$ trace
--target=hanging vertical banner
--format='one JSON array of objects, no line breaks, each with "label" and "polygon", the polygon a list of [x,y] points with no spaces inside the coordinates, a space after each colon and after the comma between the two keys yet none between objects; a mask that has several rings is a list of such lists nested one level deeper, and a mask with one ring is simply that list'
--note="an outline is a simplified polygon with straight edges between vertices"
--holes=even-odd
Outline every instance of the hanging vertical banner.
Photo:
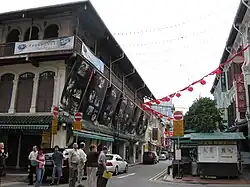
[{"label": "hanging vertical banner", "polygon": [[111,124],[113,118],[115,114],[116,109],[119,102],[121,96],[121,92],[114,86],[112,85],[107,91],[104,100],[103,106],[100,113],[99,118],[99,123],[105,125]]},{"label": "hanging vertical banner", "polygon": [[158,128],[153,128],[152,133],[152,140],[158,140],[159,132],[158,133]]},{"label": "hanging vertical banner", "polygon": [[125,127],[123,127],[126,132],[130,131],[129,130],[130,124],[132,123],[133,115],[135,107],[134,103],[129,99],[128,98],[128,103],[124,112],[123,122],[124,126]]},{"label": "hanging vertical banner", "polygon": [[92,121],[96,121],[99,114],[101,110],[105,96],[107,90],[108,84],[108,82],[100,73],[96,72],[93,76],[90,86],[89,86],[87,91],[85,101],[82,103],[86,103],[83,108],[82,110],[84,115],[84,119]]},{"label": "hanging vertical banner", "polygon": [[52,121],[52,135],[56,135],[57,134],[58,124],[58,119],[56,118],[55,117]]},{"label": "hanging vertical banner", "polygon": [[74,64],[68,77],[63,90],[61,101],[61,106],[63,110],[72,114],[73,114],[78,111],[82,104],[83,99],[90,82],[92,78],[93,72],[93,68],[90,66],[85,62],[83,60],[81,57],[77,57],[75,61],[73,62]]},{"label": "hanging vertical banner", "polygon": [[246,95],[244,81],[244,75],[242,74],[240,74],[236,76],[236,82],[237,94],[238,108],[238,112],[242,112],[245,113],[246,111]]},{"label": "hanging vertical banner", "polygon": [[124,124],[121,122],[123,122],[124,112],[128,103],[128,101],[127,97],[123,96],[122,97],[121,95],[120,102],[117,106],[115,114],[115,117],[114,124],[117,128],[124,129]]},{"label": "hanging vertical banner", "polygon": [[134,113],[133,117],[132,122],[128,131],[130,134],[135,134],[136,132],[136,131],[138,124],[139,119],[142,112],[142,110],[138,107],[136,107]]}]

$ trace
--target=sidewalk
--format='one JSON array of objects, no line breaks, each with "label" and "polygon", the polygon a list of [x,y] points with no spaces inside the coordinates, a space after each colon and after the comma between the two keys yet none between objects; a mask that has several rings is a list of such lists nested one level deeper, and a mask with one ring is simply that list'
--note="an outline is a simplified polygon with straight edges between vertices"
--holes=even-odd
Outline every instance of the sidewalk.
[{"label": "sidewalk", "polygon": [[128,166],[131,167],[136,166],[141,164],[141,162],[137,162],[135,163],[129,163]]},{"label": "sidewalk", "polygon": [[233,184],[238,185],[243,184],[241,185],[250,184],[250,174],[249,176],[243,175],[239,177],[241,178],[235,179],[201,179],[200,177],[186,176],[182,177],[182,179],[174,179],[172,176],[172,169],[169,175],[164,176],[162,180],[167,182],[178,183],[198,184]]}]

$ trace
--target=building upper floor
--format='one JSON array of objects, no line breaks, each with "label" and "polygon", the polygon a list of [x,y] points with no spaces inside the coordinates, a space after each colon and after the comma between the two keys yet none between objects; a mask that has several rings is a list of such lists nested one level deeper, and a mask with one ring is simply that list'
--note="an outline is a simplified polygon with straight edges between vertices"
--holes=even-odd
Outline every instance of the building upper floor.
[{"label": "building upper floor", "polygon": [[100,61],[104,64],[102,68],[97,68],[97,71],[101,70],[105,77],[119,84],[121,88],[126,87],[131,91],[136,93],[143,101],[143,97],[152,98],[154,97],[132,64],[101,19],[92,5],[89,1],[65,4],[11,12],[0,14],[0,65],[9,65],[15,63],[14,60],[18,60],[24,63],[31,59],[35,61],[41,61],[55,59],[59,56],[62,58],[68,54],[77,53],[88,58],[83,52],[87,48],[88,52],[91,52],[88,61],[96,61],[94,62],[88,62],[95,67]]},{"label": "building upper floor", "polygon": [[[250,20],[250,14],[248,2],[242,1],[240,4],[237,12],[224,50],[222,56],[220,60],[220,65],[224,64],[221,68],[222,72],[220,75],[216,75],[211,91],[217,103],[217,107],[221,109],[224,115],[224,119],[228,120],[228,124],[230,125],[234,124],[235,121],[239,121],[245,119],[246,113],[249,109],[249,101],[247,95],[249,95],[249,74],[246,70],[248,69],[249,63],[250,54],[248,49],[241,53],[241,52],[249,43],[249,38],[248,31]],[[239,57],[240,56],[244,57],[245,61],[237,62],[232,58],[237,52]],[[229,60],[230,62],[225,64]]]}]

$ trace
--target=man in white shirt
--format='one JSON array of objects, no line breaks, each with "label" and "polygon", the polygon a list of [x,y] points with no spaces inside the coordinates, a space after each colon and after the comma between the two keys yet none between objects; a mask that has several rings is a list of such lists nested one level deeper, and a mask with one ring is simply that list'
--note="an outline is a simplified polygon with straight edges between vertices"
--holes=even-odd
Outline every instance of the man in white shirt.
[{"label": "man in white shirt", "polygon": [[84,173],[84,168],[87,156],[84,150],[85,146],[85,143],[83,142],[81,142],[79,148],[80,159],[80,163],[78,169],[78,182],[80,187],[85,185],[83,183]]},{"label": "man in white shirt", "polygon": [[33,185],[33,175],[36,174],[37,158],[38,151],[37,150],[37,146],[33,146],[33,149],[30,153],[28,157],[29,161],[30,161],[30,165],[28,166],[30,166],[29,171],[29,185]]},{"label": "man in white shirt", "polygon": [[75,143],[74,142],[72,151],[69,152],[69,187],[75,187],[76,182],[77,182],[78,173],[78,169],[80,162],[80,154],[78,149],[78,145],[79,144]]}]

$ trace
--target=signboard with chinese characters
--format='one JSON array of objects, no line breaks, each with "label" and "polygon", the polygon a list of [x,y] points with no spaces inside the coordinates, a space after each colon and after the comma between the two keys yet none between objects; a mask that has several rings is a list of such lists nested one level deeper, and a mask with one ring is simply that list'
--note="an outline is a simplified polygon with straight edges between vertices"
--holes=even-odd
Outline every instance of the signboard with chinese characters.
[{"label": "signboard with chinese characters", "polygon": [[246,111],[246,95],[244,81],[244,75],[242,74],[240,74],[236,76],[236,82],[237,94],[238,108],[238,112],[242,112],[245,113]]},{"label": "signboard with chinese characters", "polygon": [[238,162],[237,155],[237,145],[220,145],[222,146],[218,146],[219,159],[218,162],[223,163],[236,163]]},{"label": "signboard with chinese characters", "polygon": [[203,163],[213,163],[218,162],[218,150],[217,146],[198,146],[198,162]]}]

